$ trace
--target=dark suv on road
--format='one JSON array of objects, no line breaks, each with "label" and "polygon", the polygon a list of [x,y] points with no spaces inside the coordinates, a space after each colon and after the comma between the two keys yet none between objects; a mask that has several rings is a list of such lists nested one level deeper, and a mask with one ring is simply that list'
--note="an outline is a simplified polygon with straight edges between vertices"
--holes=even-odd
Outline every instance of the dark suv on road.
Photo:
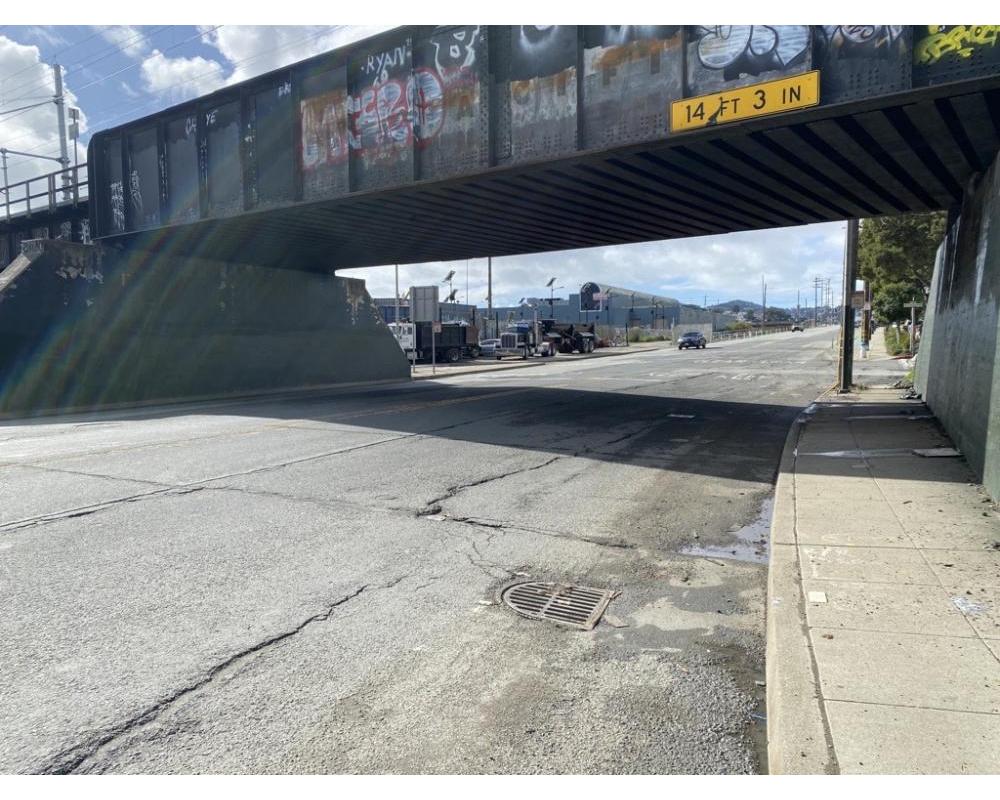
[{"label": "dark suv on road", "polygon": [[682,335],[678,342],[678,349],[686,349],[691,347],[703,349],[706,347],[707,341],[702,333],[695,331],[693,332],[688,332]]}]

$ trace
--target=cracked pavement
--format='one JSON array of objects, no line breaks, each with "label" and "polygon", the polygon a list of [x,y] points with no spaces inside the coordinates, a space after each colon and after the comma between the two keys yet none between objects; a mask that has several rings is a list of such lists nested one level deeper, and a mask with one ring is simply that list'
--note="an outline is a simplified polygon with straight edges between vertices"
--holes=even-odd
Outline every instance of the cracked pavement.
[{"label": "cracked pavement", "polygon": [[[713,345],[703,351],[663,350],[351,391],[0,422],[0,772],[237,773],[407,773],[754,772],[762,767],[761,695],[765,567],[718,555],[759,511],[771,488],[788,425],[833,378],[830,329]],[[499,603],[499,591],[508,581],[567,581],[619,591],[602,623],[589,633],[521,618]],[[681,553],[693,543],[712,548],[712,559]]]}]

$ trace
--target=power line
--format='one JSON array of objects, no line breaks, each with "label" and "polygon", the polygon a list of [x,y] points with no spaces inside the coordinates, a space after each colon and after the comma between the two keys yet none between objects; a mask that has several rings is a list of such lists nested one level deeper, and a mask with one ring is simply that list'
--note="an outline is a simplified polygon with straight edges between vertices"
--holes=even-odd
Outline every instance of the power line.
[{"label": "power line", "polygon": [[31,105],[25,106],[19,108],[1,111],[0,112],[0,116],[17,112],[25,111],[45,105],[46,105],[52,102],[52,100],[45,100],[45,101]]},{"label": "power line", "polygon": [[[326,30],[311,34],[307,37],[260,52],[254,55],[231,63],[231,67],[243,66],[273,53],[294,47],[310,40],[319,38],[343,26],[325,26]],[[130,108],[119,114],[88,123],[88,128],[106,124],[148,107],[162,105],[163,99],[159,97]],[[201,78],[212,75],[215,71],[206,71],[194,76],[188,77],[183,81],[179,81],[164,88],[163,93]],[[106,110],[111,110],[119,106],[110,106],[102,109],[98,109],[92,113],[96,114]]]},{"label": "power line", "polygon": [[[148,39],[172,26],[160,26],[147,33],[141,33],[120,43],[118,47],[113,47],[108,50],[101,50],[95,58],[82,62],[64,74],[64,79],[72,76],[90,66],[114,55],[120,53],[133,44],[144,39]],[[44,79],[21,87],[22,90],[29,90],[44,83]],[[7,101],[11,102],[23,98],[25,95],[16,95]]]},{"label": "power line", "polygon": [[[84,85],[75,89],[74,93],[79,92],[133,69],[146,63],[149,59],[149,56],[130,65]],[[162,54],[170,51],[194,39],[201,38],[202,34],[201,33],[183,40],[159,52]],[[212,28],[204,33],[209,33],[222,27],[221,25]]]},{"label": "power line", "polygon": [[71,49],[76,47],[99,36],[103,36],[104,30],[99,30],[86,37],[61,49],[55,53],[53,57],[59,56]]}]

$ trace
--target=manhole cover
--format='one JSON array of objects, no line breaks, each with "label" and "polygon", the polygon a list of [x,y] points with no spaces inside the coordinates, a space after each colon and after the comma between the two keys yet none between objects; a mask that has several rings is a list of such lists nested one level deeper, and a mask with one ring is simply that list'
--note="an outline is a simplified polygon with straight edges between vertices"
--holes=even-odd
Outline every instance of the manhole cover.
[{"label": "manhole cover", "polygon": [[514,612],[531,619],[544,619],[589,631],[597,624],[615,593],[611,591],[565,584],[526,582],[513,585],[504,590],[501,598]]}]

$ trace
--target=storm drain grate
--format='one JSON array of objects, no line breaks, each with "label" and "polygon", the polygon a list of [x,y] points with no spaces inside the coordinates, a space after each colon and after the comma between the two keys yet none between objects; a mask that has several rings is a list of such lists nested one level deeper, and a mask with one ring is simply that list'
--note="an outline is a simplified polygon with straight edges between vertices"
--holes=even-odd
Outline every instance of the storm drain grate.
[{"label": "storm drain grate", "polygon": [[597,624],[615,593],[611,591],[565,584],[525,582],[508,587],[502,594],[503,601],[517,613],[531,619],[543,619],[589,631]]}]

